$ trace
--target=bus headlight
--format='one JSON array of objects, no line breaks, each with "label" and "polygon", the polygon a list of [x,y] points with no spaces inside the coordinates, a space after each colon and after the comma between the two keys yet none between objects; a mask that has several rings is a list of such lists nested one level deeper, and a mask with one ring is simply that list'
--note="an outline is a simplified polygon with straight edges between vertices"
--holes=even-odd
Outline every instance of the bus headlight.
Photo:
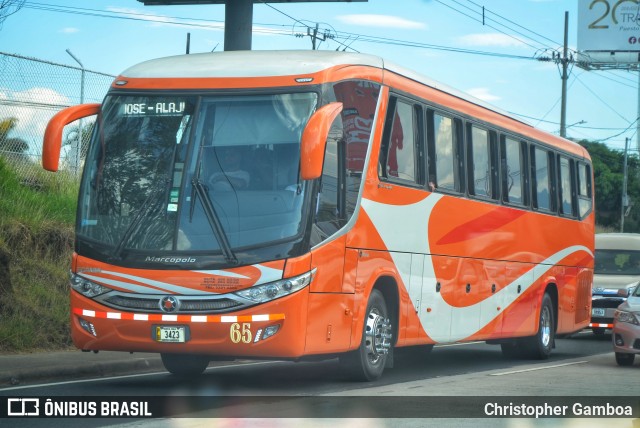
[{"label": "bus headlight", "polygon": [[262,303],[283,297],[298,291],[309,285],[312,280],[315,273],[315,269],[311,271],[299,276],[266,284],[256,286],[233,293],[238,296],[258,303]]},{"label": "bus headlight", "polygon": [[85,296],[91,298],[110,291],[110,289],[99,284],[93,282],[73,273],[71,273],[70,283],[72,288],[80,293]]}]

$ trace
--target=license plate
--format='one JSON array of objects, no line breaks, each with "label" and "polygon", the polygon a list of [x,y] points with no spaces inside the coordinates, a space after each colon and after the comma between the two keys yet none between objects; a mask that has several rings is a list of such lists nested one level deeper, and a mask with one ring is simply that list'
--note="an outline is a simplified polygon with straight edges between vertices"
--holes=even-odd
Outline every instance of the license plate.
[{"label": "license plate", "polygon": [[597,317],[601,317],[605,316],[605,309],[603,308],[593,308],[592,311],[592,316]]},{"label": "license plate", "polygon": [[155,340],[159,342],[180,343],[184,343],[186,340],[186,331],[184,326],[155,326]]}]

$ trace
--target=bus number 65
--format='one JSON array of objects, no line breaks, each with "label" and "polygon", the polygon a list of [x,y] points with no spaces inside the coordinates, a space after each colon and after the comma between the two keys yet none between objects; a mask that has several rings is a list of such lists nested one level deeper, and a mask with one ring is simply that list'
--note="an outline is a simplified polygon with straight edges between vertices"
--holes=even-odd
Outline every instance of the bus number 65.
[{"label": "bus number 65", "polygon": [[235,344],[240,342],[247,343],[251,343],[252,338],[252,334],[250,329],[251,325],[250,323],[243,323],[241,324],[237,323],[233,323],[230,328],[230,337],[231,341]]}]

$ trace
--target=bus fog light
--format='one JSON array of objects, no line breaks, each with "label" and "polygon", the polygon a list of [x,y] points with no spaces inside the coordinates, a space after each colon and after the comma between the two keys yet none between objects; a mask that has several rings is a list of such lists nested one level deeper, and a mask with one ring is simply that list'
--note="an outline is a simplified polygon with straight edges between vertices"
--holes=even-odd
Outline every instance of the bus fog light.
[{"label": "bus fog light", "polygon": [[281,324],[277,324],[275,325],[269,326],[264,329],[264,332],[262,336],[262,340],[266,339],[274,335],[279,331],[280,325]]},{"label": "bus fog light", "polygon": [[85,320],[81,318],[79,318],[79,323],[82,328],[86,331],[91,334],[95,337],[97,337],[97,334],[94,326],[92,323]]}]

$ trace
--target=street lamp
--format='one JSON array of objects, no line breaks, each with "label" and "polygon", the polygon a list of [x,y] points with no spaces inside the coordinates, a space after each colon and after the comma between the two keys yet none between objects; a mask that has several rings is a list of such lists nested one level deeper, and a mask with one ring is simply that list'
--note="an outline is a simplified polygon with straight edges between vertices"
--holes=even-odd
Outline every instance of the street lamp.
[{"label": "street lamp", "polygon": [[[80,159],[82,144],[83,120],[79,119],[79,126],[76,151],[75,168],[75,175],[79,174],[79,169]],[[80,60],[69,50],[71,49],[66,49],[66,52],[80,65],[81,71],[80,101],[80,104],[84,104],[84,94],[85,74],[85,70],[84,66]]]}]

